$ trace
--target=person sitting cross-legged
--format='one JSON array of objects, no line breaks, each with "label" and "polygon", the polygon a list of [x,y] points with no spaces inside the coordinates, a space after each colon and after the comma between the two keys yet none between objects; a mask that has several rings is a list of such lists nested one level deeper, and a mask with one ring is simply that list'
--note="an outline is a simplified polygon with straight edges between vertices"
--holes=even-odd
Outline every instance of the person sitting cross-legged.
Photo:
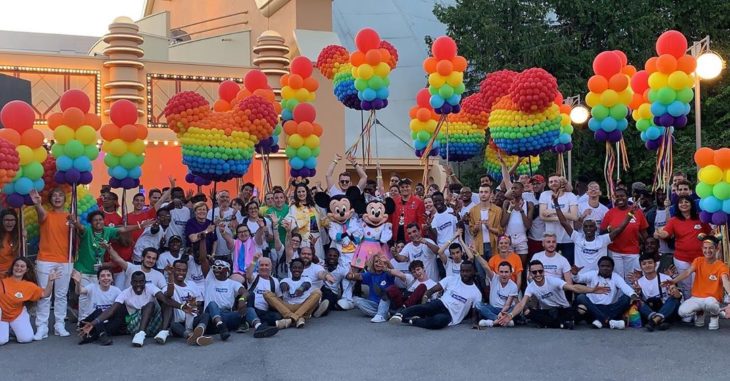
[{"label": "person sitting cross-legged", "polygon": [[[322,295],[321,290],[312,287],[312,281],[310,278],[301,276],[304,269],[304,262],[299,258],[295,258],[290,263],[290,267],[291,277],[283,279],[280,283],[280,287],[283,298],[283,302],[274,292],[268,291],[264,293],[264,297],[267,303],[281,314],[283,318],[276,322],[277,329],[284,329],[288,328],[293,324],[298,328],[304,327],[305,323],[305,319],[310,318],[318,305]],[[331,275],[327,274],[327,281],[334,281]]]},{"label": "person sitting cross-legged", "polygon": [[641,295],[641,300],[639,311],[643,320],[646,321],[645,328],[649,331],[653,331],[656,327],[660,330],[667,330],[670,326],[670,321],[678,317],[677,313],[682,297],[682,293],[678,287],[661,285],[672,278],[668,275],[657,272],[657,264],[654,255],[645,253],[640,256],[640,266],[644,275],[635,282],[634,289]]},{"label": "person sitting cross-legged", "polygon": [[[266,257],[261,257],[258,252],[254,257],[254,263],[246,267],[246,280],[248,285],[249,293],[246,315],[246,319],[249,325],[254,328],[254,338],[263,338],[275,335],[278,331],[276,325],[276,321],[281,319],[281,315],[270,307],[264,296],[265,292],[271,292],[277,295],[281,295],[280,285],[280,281],[276,278],[272,276],[273,264],[271,259]],[[257,268],[257,272],[253,271]]]},{"label": "person sitting cross-legged", "polygon": [[421,303],[426,291],[437,284],[428,277],[425,271],[423,262],[419,260],[414,260],[409,265],[408,269],[410,273],[404,275],[405,279],[404,282],[406,286],[405,290],[401,290],[398,286],[394,284],[386,289],[387,296],[390,301],[390,309],[398,311],[405,308]]},{"label": "person sitting cross-legged", "polygon": [[[227,262],[219,259],[214,261],[211,267],[212,273],[208,273],[206,277],[206,286],[204,294],[205,306],[205,311],[210,317],[211,324],[208,324],[207,330],[211,332],[217,332],[223,341],[227,340],[230,336],[229,330],[237,330],[241,325],[246,314],[248,293],[241,283],[229,278],[231,271],[231,265]],[[201,249],[204,250],[205,244],[201,244]]]},{"label": "person sitting cross-legged", "polygon": [[[481,318],[475,326],[476,328],[489,327],[493,327],[495,321],[512,310],[518,298],[519,288],[513,280],[513,270],[512,265],[507,261],[502,261],[497,266],[497,272],[493,272],[489,266],[484,267],[490,280],[490,284],[489,305],[478,300],[475,304],[475,309],[479,312],[475,315],[475,319]],[[507,326],[514,326],[514,322],[510,321]],[[477,258],[483,261],[482,257]],[[492,259],[498,257],[494,256]]]}]

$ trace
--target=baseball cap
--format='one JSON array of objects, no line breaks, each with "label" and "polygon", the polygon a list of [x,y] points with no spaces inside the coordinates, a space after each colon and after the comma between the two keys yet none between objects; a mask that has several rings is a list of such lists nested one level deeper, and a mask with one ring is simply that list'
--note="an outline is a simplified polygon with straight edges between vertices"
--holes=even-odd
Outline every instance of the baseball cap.
[{"label": "baseball cap", "polygon": [[214,267],[220,267],[225,268],[229,270],[231,268],[229,263],[223,260],[215,260],[213,266]]},{"label": "baseball cap", "polygon": [[530,182],[533,182],[544,183],[545,181],[544,177],[541,175],[538,174],[531,177]]},{"label": "baseball cap", "polygon": [[647,191],[647,185],[642,182],[634,182],[631,187],[632,191]]}]

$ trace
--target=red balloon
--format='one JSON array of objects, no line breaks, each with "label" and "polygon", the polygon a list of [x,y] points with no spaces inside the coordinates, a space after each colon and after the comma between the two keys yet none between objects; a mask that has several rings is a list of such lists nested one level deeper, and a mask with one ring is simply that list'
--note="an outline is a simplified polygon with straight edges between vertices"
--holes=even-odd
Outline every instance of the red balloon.
[{"label": "red balloon", "polygon": [[417,105],[421,107],[431,108],[430,107],[430,94],[428,89],[426,88],[422,88],[424,89],[419,90],[416,97]]},{"label": "red balloon", "polygon": [[628,61],[627,57],[625,53],[619,50],[613,50],[613,53],[619,56],[619,57],[621,61],[621,65],[622,67],[627,65]]},{"label": "red balloon", "polygon": [[685,37],[681,32],[674,30],[669,30],[660,35],[656,43],[656,51],[658,55],[669,54],[677,58],[679,58],[684,55],[688,47],[687,41]]},{"label": "red balloon", "polygon": [[649,74],[646,70],[642,70],[635,73],[631,80],[631,87],[634,93],[638,94],[642,94],[648,87],[648,80]]},{"label": "red balloon", "polygon": [[251,92],[260,89],[265,89],[269,88],[268,80],[265,74],[261,70],[255,69],[257,70],[252,70],[246,73],[244,80],[244,84],[245,88]]},{"label": "red balloon", "polygon": [[313,67],[311,61],[307,58],[303,56],[298,56],[291,61],[290,68],[290,72],[293,74],[297,74],[304,78],[310,77],[313,71]]},{"label": "red balloon", "polygon": [[90,101],[87,95],[83,91],[76,89],[66,91],[61,97],[60,100],[60,105],[62,112],[71,107],[75,107],[79,109],[84,113],[88,112],[90,108]]},{"label": "red balloon", "polygon": [[451,60],[456,56],[457,52],[457,48],[456,44],[453,39],[447,36],[441,36],[434,41],[432,45],[432,55],[439,60]]},{"label": "red balloon", "polygon": [[239,85],[235,82],[230,80],[226,80],[219,85],[218,92],[219,97],[227,102],[231,102],[236,96],[240,90]]},{"label": "red balloon", "polygon": [[314,121],[316,117],[316,113],[315,109],[311,104],[305,103],[300,103],[294,108],[293,115],[295,121],[299,123],[304,122],[310,122],[310,123]]},{"label": "red balloon", "polygon": [[358,50],[364,53],[371,49],[377,49],[380,44],[380,38],[377,32],[370,28],[362,28],[357,34],[355,38],[355,43]]},{"label": "red balloon", "polygon": [[137,108],[135,104],[129,100],[123,99],[114,102],[111,107],[110,112],[110,117],[113,123],[118,126],[123,126],[129,124],[135,124],[138,117],[137,112]]},{"label": "red balloon", "polygon": [[621,62],[621,57],[612,51],[604,51],[597,55],[593,62],[593,69],[595,73],[603,76],[610,79],[613,75],[621,72],[622,65]]},{"label": "red balloon", "polygon": [[22,101],[14,100],[5,105],[0,112],[0,120],[6,129],[7,128],[12,129],[20,133],[33,127],[35,118],[35,113],[30,105]]}]

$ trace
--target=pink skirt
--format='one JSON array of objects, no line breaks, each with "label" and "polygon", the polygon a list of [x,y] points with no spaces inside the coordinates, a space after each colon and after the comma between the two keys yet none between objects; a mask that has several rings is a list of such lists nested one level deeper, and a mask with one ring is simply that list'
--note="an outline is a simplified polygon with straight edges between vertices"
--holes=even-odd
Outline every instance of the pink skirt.
[{"label": "pink skirt", "polygon": [[359,244],[351,262],[351,265],[356,268],[361,269],[365,268],[366,265],[371,256],[377,254],[382,253],[386,255],[388,259],[392,259],[392,256],[387,245],[379,242],[375,241],[364,240]]}]

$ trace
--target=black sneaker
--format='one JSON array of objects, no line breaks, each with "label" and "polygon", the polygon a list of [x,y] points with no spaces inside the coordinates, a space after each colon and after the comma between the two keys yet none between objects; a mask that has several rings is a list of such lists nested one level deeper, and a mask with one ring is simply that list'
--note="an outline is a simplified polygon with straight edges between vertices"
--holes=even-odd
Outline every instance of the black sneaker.
[{"label": "black sneaker", "polygon": [[222,322],[217,325],[217,327],[220,337],[222,341],[226,341],[230,336],[227,326],[223,323]]},{"label": "black sneaker", "polygon": [[248,322],[244,321],[243,321],[236,331],[238,333],[245,333],[249,331],[250,327]]},{"label": "black sneaker", "polygon": [[274,326],[272,326],[265,324],[260,324],[259,327],[255,329],[254,334],[254,338],[263,338],[270,337],[278,333],[278,328]]},{"label": "black sneaker", "polygon": [[111,338],[108,334],[104,333],[101,333],[98,338],[99,344],[103,346],[108,346],[113,344],[113,342]]},{"label": "black sneaker", "polygon": [[654,319],[649,319],[645,326],[645,328],[648,332],[652,332],[654,331],[656,326],[653,320]]},{"label": "black sneaker", "polygon": [[658,326],[658,330],[663,331],[668,330],[671,326],[671,324],[665,321]]}]

